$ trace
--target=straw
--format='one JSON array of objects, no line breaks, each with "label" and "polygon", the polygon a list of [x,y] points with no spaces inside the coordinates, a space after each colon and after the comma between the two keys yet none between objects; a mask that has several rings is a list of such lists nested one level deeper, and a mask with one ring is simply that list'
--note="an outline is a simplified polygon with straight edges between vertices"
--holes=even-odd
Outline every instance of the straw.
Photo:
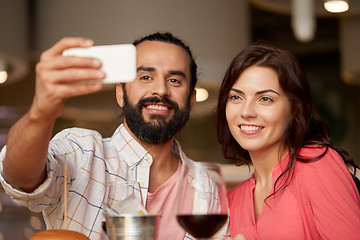
[{"label": "straw", "polygon": [[67,228],[67,165],[65,161],[64,168],[64,226],[66,230]]}]

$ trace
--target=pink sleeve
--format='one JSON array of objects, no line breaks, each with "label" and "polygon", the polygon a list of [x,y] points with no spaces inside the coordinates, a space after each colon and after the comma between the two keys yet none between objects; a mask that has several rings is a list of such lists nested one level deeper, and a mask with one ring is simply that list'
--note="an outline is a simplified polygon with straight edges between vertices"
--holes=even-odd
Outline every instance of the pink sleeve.
[{"label": "pink sleeve", "polygon": [[[310,216],[305,216],[308,218],[314,218],[310,220],[315,223],[318,232],[320,233],[321,239],[360,239],[360,198],[357,189],[351,176],[342,159],[334,150],[329,148],[328,153],[321,159],[313,163],[309,163],[301,164],[299,171],[299,186],[301,183],[302,192],[307,200],[312,212]],[[308,215],[310,215],[310,211],[306,211]]]}]

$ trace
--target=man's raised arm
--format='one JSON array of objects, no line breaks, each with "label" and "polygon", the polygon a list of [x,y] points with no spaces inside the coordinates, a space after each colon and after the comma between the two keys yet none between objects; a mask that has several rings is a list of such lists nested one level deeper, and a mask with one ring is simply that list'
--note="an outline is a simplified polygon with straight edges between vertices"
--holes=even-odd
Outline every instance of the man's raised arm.
[{"label": "man's raised arm", "polygon": [[93,45],[93,41],[85,38],[64,38],[57,43],[41,55],[40,61],[36,66],[36,87],[33,102],[29,110],[18,122],[13,125],[8,134],[6,148],[6,154],[3,163],[3,170],[4,177],[8,183],[27,192],[35,190],[46,178],[46,162],[49,143],[56,118],[61,115],[66,99],[70,97],[88,94],[101,90],[101,83],[94,84],[84,83],[83,80],[99,80],[104,79],[105,74],[101,69],[101,63],[98,59],[72,56],[62,56],[62,52],[66,49],[74,47],[89,47]]}]

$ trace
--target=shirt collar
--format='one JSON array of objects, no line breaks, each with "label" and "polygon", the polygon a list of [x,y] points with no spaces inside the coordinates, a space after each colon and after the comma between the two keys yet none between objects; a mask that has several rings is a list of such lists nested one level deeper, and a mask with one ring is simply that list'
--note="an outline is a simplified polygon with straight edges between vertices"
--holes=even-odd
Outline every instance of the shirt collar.
[{"label": "shirt collar", "polygon": [[[153,161],[152,157],[148,151],[144,148],[143,148],[141,144],[134,139],[122,123],[115,131],[111,138],[119,154],[123,156],[120,158],[125,160],[125,161],[131,169],[137,166],[141,163],[144,164],[151,165]],[[188,162],[189,160],[185,154],[182,150],[179,142],[175,139],[172,147],[172,151],[176,154],[179,155],[182,162]]]},{"label": "shirt collar", "polygon": [[122,123],[115,131],[111,138],[118,152],[127,164],[132,169],[140,164],[143,160],[144,164],[152,165],[152,158],[146,149],[142,147],[140,143],[139,143],[132,137]]}]

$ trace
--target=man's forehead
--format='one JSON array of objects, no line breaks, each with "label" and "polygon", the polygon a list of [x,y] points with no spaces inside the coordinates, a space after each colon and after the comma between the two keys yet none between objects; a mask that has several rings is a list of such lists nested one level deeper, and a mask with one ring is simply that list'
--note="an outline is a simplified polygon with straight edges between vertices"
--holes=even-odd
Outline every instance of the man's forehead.
[{"label": "man's forehead", "polygon": [[138,56],[140,56],[145,52],[149,52],[153,51],[155,53],[161,51],[159,50],[163,50],[164,52],[168,51],[170,56],[170,54],[176,54],[183,55],[187,57],[189,62],[190,62],[190,58],[188,54],[184,48],[175,44],[167,42],[155,41],[145,41],[135,46],[138,52]]},{"label": "man's forehead", "polygon": [[175,44],[156,41],[144,41],[136,46],[137,50],[137,68],[152,68],[156,70],[160,67],[167,67],[171,70],[179,70],[187,72],[187,74],[190,74],[190,58],[185,50],[181,47]]}]

